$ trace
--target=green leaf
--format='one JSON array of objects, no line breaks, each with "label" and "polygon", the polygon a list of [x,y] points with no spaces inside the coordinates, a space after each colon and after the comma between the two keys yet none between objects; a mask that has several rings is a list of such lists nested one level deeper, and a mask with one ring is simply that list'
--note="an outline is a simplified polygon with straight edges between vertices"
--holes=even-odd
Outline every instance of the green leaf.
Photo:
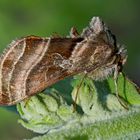
[{"label": "green leaf", "polygon": [[[95,139],[93,140],[100,139],[108,140],[115,139],[138,139],[140,136],[140,96],[138,91],[138,87],[133,83],[122,75],[121,73],[118,78],[118,83],[120,98],[123,102],[127,103],[129,110],[126,110],[120,103],[117,98],[115,94],[115,89],[114,82],[113,78],[110,78],[101,82],[102,81],[93,81],[91,78],[85,77],[82,83],[81,82],[82,76],[80,75],[76,76],[73,83],[73,90],[71,94],[74,101],[78,90],[78,94],[76,102],[79,107],[73,113],[73,106],[67,104],[66,99],[62,98],[60,91],[52,89],[50,89],[48,94],[40,94],[36,96],[30,98],[27,103],[25,101],[19,104],[17,107],[22,119],[18,121],[26,128],[35,132],[40,133],[45,135],[34,138],[32,140],[60,140],[64,139],[65,140],[69,139],[74,140],[78,139],[82,140]],[[81,110],[78,109],[81,108]]]},{"label": "green leaf", "polygon": [[[118,85],[119,95],[125,99],[125,100],[131,104],[136,105],[140,105],[140,98],[139,87],[137,87],[137,85],[130,80],[121,73],[120,74],[118,80]],[[112,93],[116,93],[115,92],[114,88],[115,89],[114,85],[113,78],[109,78],[108,81],[109,86]]]},{"label": "green leaf", "polygon": [[79,124],[75,124],[75,125],[70,127],[69,130],[65,130],[58,132],[53,133],[44,135],[45,136],[39,136],[31,140],[97,140],[101,139],[106,140],[138,140],[140,137],[140,111],[138,112],[137,112],[122,116],[111,119],[100,121],[102,122],[96,122],[93,124],[88,124],[83,126]]}]

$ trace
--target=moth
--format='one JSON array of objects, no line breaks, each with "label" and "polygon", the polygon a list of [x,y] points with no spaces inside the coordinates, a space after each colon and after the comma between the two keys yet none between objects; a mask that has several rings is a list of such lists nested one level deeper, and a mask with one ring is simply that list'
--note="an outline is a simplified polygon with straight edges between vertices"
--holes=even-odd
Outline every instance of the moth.
[{"label": "moth", "polygon": [[24,37],[12,42],[9,46],[3,53],[0,58],[0,105],[12,105],[17,103],[27,98],[40,92],[55,83],[67,77],[82,73],[88,74],[86,75],[91,77],[95,80],[102,80],[106,78],[113,73],[115,73],[116,77],[118,72],[122,69],[122,67],[126,61],[127,56],[126,49],[117,43],[115,37],[107,27],[103,21],[98,17],[93,17],[88,27],[86,27],[80,36],[75,28],[71,29],[69,37],[46,37],[30,36]]}]

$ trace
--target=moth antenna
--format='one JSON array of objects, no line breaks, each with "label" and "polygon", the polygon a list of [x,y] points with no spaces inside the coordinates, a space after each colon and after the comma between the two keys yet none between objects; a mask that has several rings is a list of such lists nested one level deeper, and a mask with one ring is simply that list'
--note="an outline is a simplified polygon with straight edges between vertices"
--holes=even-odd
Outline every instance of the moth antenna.
[{"label": "moth antenna", "polygon": [[84,79],[87,75],[87,73],[86,73],[81,80],[79,85],[78,86],[76,93],[76,94],[73,105],[73,112],[77,111],[76,110],[76,104],[78,97],[79,90],[84,80]]},{"label": "moth antenna", "polygon": [[118,88],[118,77],[119,71],[118,70],[118,66],[117,65],[115,66],[114,77],[115,91],[116,96],[119,102],[122,106],[123,107],[127,110],[128,110],[128,106],[122,101],[119,95]]},{"label": "moth antenna", "polygon": [[70,37],[73,38],[79,37],[79,34],[76,28],[74,27],[72,27],[70,31]]}]

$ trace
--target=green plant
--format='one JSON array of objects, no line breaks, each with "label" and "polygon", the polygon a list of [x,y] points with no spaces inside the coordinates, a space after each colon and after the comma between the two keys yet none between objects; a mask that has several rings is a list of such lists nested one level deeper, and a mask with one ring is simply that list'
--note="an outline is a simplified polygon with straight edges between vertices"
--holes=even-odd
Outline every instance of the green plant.
[{"label": "green plant", "polygon": [[[60,85],[53,86],[57,89],[51,88],[47,91],[48,94],[41,93],[37,95],[32,97],[28,100],[20,103],[17,106],[18,111],[20,114],[22,119],[18,121],[26,128],[33,131],[44,135],[32,139],[34,140],[49,140],[51,139],[56,140],[69,139],[73,140],[80,139],[86,140],[87,139],[121,139],[138,139],[140,136],[140,96],[136,85],[126,78],[121,74],[120,74],[118,78],[118,84],[120,97],[128,106],[130,110],[126,110],[119,102],[115,94],[114,79],[110,78],[101,82],[96,82],[86,76],[79,89],[79,84],[81,81],[81,75],[76,76],[72,83],[73,87],[72,96],[74,99],[78,87],[79,90],[77,102],[78,106],[75,112],[73,112],[73,107],[70,103],[70,98],[62,98],[61,90],[60,92],[56,87],[62,88],[58,86]],[[65,81],[59,84],[67,84]],[[67,94],[65,91],[65,95]]]}]

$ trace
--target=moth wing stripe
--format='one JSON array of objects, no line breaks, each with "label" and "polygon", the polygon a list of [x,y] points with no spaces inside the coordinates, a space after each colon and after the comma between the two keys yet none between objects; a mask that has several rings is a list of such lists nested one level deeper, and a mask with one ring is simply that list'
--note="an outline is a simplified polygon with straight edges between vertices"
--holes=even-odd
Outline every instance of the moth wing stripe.
[{"label": "moth wing stripe", "polygon": [[10,91],[10,83],[12,76],[13,71],[14,73],[15,66],[23,55],[26,47],[25,37],[23,41],[24,45],[23,43],[23,49],[20,56],[19,56],[17,60],[14,64],[13,68],[11,72],[11,76],[9,80],[8,89],[9,96],[10,98],[10,103],[12,100],[11,94],[12,95]]},{"label": "moth wing stripe", "polygon": [[[42,59],[45,55],[49,47],[50,41],[51,43],[51,38],[48,38],[48,40],[46,43],[44,38],[43,37],[43,43],[44,49],[43,49],[41,54],[39,56],[31,67],[26,74],[25,78],[26,76],[25,80],[26,79],[24,83],[25,84],[24,87],[25,92],[24,90],[24,95],[25,97],[27,93],[26,92],[27,87],[26,89],[27,84],[26,86],[27,83],[28,82],[26,82],[31,71]],[[46,46],[46,44],[47,44],[47,45]]]},{"label": "moth wing stripe", "polygon": [[[14,104],[14,103],[24,99],[27,95],[26,94],[26,89],[25,91],[26,85],[26,81],[30,72],[33,68],[34,67],[42,60],[42,58],[45,54],[48,48],[50,41],[50,37],[47,42],[47,44],[49,44],[45,46],[45,42],[46,43],[44,40],[43,43],[44,41],[44,45],[42,45],[46,47],[42,47],[45,49],[42,49],[41,54],[40,52],[40,56],[39,54],[37,58],[33,60],[33,62],[28,70],[27,70],[25,75],[24,75],[22,82],[23,80],[22,89],[19,91],[16,90],[16,98],[14,98],[14,100],[9,104]],[[26,45],[27,47],[27,44]]]},{"label": "moth wing stripe", "polygon": [[[13,50],[17,44],[19,44],[22,40],[23,42],[23,39],[19,39],[21,40],[17,40],[15,43],[15,41],[10,44],[9,47],[9,49],[8,47],[2,55],[1,54],[0,61],[1,61],[0,68],[0,102],[2,99],[2,94],[6,94],[4,93],[3,92],[2,88],[3,84],[2,80],[3,78],[3,73],[2,75],[3,65],[4,63],[7,58],[8,56],[9,58],[9,55]],[[11,97],[9,93],[8,94],[9,100],[10,98]],[[15,65],[13,62],[13,67]]]}]

